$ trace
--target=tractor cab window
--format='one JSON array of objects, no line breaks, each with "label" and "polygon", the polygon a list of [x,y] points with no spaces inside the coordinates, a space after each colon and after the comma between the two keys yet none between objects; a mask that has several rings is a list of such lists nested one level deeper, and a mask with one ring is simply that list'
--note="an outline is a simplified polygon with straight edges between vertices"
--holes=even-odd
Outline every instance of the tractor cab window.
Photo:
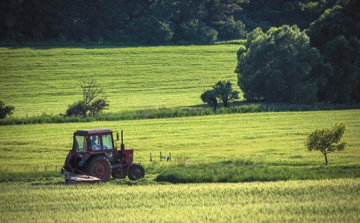
[{"label": "tractor cab window", "polygon": [[87,152],[88,150],[85,136],[75,136],[74,140],[74,144],[73,148],[75,152]]},{"label": "tractor cab window", "polygon": [[112,139],[112,135],[110,134],[105,134],[107,135],[102,135],[102,141],[104,150],[112,150],[113,148]]},{"label": "tractor cab window", "polygon": [[90,141],[91,149],[94,151],[101,150],[101,146],[99,136],[95,135],[91,136],[90,137]]}]

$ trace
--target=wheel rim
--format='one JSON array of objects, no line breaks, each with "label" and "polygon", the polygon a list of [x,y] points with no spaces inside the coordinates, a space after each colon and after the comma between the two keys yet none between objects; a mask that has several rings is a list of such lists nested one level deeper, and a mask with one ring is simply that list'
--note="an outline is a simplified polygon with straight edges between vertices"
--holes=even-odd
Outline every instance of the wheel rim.
[{"label": "wheel rim", "polygon": [[141,178],[141,171],[137,168],[136,168],[133,173],[134,178],[138,179]]},{"label": "wheel rim", "polygon": [[106,163],[101,161],[96,161],[98,162],[95,162],[92,168],[92,175],[102,180],[105,179],[108,174],[108,169]]},{"label": "wheel rim", "polygon": [[134,166],[130,171],[131,176],[131,179],[130,176],[129,177],[130,179],[134,180],[137,180],[143,177],[143,176],[142,172],[140,168],[136,166]]}]

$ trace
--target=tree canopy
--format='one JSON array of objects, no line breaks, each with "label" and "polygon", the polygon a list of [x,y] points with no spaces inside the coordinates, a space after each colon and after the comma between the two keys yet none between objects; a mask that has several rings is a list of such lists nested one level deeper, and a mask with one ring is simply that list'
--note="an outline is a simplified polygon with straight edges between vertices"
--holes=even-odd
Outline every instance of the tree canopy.
[{"label": "tree canopy", "polygon": [[320,50],[321,54],[325,56],[327,62],[331,64],[334,69],[334,75],[330,77],[325,87],[325,93],[321,99],[328,102],[337,103],[343,103],[360,102],[360,27],[359,23],[360,19],[360,1],[355,0],[351,0],[343,7],[338,5],[328,10],[312,23],[307,33],[309,34],[311,46]]},{"label": "tree canopy", "polygon": [[318,95],[322,93],[328,77],[332,74],[331,66],[325,63],[318,50],[310,47],[309,37],[296,26],[291,26],[285,25],[279,28],[273,28],[265,33],[259,28],[249,33],[247,37],[246,49],[240,48],[238,52],[238,63],[235,71],[238,75],[238,84],[244,94],[244,98],[250,101],[281,102],[296,103],[300,104],[305,103],[313,103],[317,101]]},{"label": "tree canopy", "polygon": [[234,14],[242,9],[241,5],[248,0],[193,0],[189,1],[175,0],[81,0],[74,1],[70,0],[27,0],[25,1],[3,1],[0,5],[0,39],[10,41],[73,41],[80,42],[99,41],[150,44],[163,44],[169,42],[181,42],[210,44],[219,39],[234,39],[244,37],[245,27],[242,22],[234,18]]},{"label": "tree canopy", "polygon": [[328,161],[327,156],[330,153],[337,151],[343,151],[346,147],[346,142],[340,142],[342,137],[345,133],[346,129],[346,125],[341,123],[339,124],[335,124],[335,125],[332,129],[328,129],[316,130],[309,135],[305,143],[305,145],[308,149],[310,151],[314,150],[318,150],[324,155],[325,159],[325,164],[328,165]]},{"label": "tree canopy", "polygon": [[300,0],[289,1],[285,0],[200,0],[102,0],[25,0],[23,1],[1,1],[0,6],[0,42],[7,43],[27,41],[46,42],[80,42],[84,43],[93,42],[136,43],[141,44],[192,43],[210,44],[218,40],[224,40],[237,39],[245,37],[246,31],[250,31],[257,27],[267,30],[272,27],[277,27],[286,24],[297,24],[301,29],[308,28],[309,24],[319,17],[326,9],[338,4],[342,4],[348,0],[320,0],[316,1]]},{"label": "tree canopy", "polygon": [[233,101],[235,99],[239,99],[239,95],[238,97],[239,92],[233,90],[231,85],[232,85],[230,81],[218,81],[213,87],[213,89],[205,91],[200,97],[204,103],[206,103],[215,110],[216,110],[218,104],[218,100],[223,102],[224,107],[229,107],[229,102]]}]

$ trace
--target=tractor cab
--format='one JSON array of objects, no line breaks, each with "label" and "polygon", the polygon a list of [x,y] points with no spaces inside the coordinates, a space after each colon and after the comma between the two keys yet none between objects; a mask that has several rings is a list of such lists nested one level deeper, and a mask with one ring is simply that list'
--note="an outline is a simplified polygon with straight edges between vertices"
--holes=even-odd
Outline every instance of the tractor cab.
[{"label": "tractor cab", "polygon": [[105,153],[109,160],[113,161],[114,151],[116,154],[113,138],[112,131],[108,129],[97,129],[93,130],[79,130],[74,133],[73,144],[73,152],[78,153],[90,153],[94,154]]},{"label": "tractor cab", "polygon": [[[105,181],[109,180],[111,174],[115,178],[124,178],[127,176],[132,180],[136,180],[144,177],[145,172],[143,167],[139,164],[133,163],[133,149],[125,149],[123,142],[123,130],[121,133],[121,149],[116,149],[117,146],[113,138],[113,132],[109,129],[88,129],[84,130],[77,130],[73,135],[73,146],[66,158],[62,171],[64,174],[69,172],[73,174],[77,173],[81,174],[85,174],[99,178],[101,181]],[[116,136],[116,140],[119,141],[119,135],[117,132]]]}]

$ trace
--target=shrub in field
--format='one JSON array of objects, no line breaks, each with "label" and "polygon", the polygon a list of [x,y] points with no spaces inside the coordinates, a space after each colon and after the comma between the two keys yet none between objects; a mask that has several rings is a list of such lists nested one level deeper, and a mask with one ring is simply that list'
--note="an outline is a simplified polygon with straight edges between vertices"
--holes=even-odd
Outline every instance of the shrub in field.
[{"label": "shrub in field", "polygon": [[99,87],[96,81],[91,79],[89,80],[82,80],[80,85],[82,89],[83,96],[83,100],[74,103],[74,104],[67,106],[69,107],[66,112],[67,117],[68,116],[79,116],[84,117],[89,116],[93,116],[97,114],[108,107],[109,107],[108,101],[107,101],[106,97],[101,98],[95,100],[96,97],[103,93],[103,89]]},{"label": "shrub in field", "polygon": [[95,100],[87,106],[87,109],[89,113],[89,116],[93,116],[100,112],[104,109],[109,106],[109,105],[106,98],[100,98]]},{"label": "shrub in field", "polygon": [[337,124],[331,129],[316,130],[308,136],[308,137],[305,143],[306,146],[310,151],[315,150],[319,150],[325,157],[325,162],[327,166],[328,164],[327,154],[337,151],[343,151],[346,147],[346,142],[340,142],[340,141],[346,130],[346,128],[345,124],[339,123],[341,124]]},{"label": "shrub in field", "polygon": [[81,116],[85,117],[86,115],[86,106],[85,101],[77,101],[79,102],[75,102],[71,105],[69,105],[67,110],[66,111],[66,115],[69,116]]},{"label": "shrub in field", "polygon": [[213,88],[212,90],[208,90],[203,93],[200,97],[204,103],[206,103],[214,110],[216,110],[218,102],[217,101],[216,93]]},{"label": "shrub in field", "polygon": [[13,111],[15,108],[12,106],[5,106],[5,102],[4,104],[1,100],[0,102],[0,119],[4,119],[6,116],[11,115]]},{"label": "shrub in field", "polygon": [[213,88],[214,89],[205,91],[201,96],[202,101],[209,104],[215,111],[218,103],[217,100],[218,99],[223,102],[225,108],[229,106],[229,102],[239,98],[238,94],[240,93],[237,91],[233,91],[230,81],[218,81],[213,87]]}]

